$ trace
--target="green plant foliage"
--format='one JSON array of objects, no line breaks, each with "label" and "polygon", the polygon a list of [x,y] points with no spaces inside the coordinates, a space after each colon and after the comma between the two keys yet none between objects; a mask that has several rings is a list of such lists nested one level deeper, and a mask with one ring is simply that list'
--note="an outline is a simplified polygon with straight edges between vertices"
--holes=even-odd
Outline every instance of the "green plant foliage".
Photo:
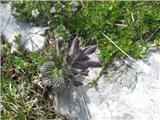
[{"label": "green plant foliage", "polygon": [[[23,8],[13,4],[16,7],[17,11],[20,15],[30,19],[29,21],[33,21],[31,18],[26,16],[31,15],[31,10],[37,8],[43,4],[41,3],[45,3],[43,9],[44,10],[40,20],[44,18],[51,23],[49,25],[51,29],[55,29],[58,27],[57,32],[63,37],[66,38],[65,35],[70,34],[71,36],[64,40],[70,40],[69,38],[76,35],[82,36],[83,42],[85,44],[89,44],[95,41],[100,47],[100,52],[99,56],[101,60],[108,64],[112,62],[115,57],[121,59],[125,57],[123,53],[114,47],[102,34],[102,32],[106,34],[121,48],[128,54],[136,59],[139,58],[145,58],[145,54],[147,49],[146,41],[150,36],[160,25],[159,23],[160,19],[160,14],[159,10],[160,2],[150,2],[144,1],[146,2],[140,1],[142,2],[118,1],[79,1],[75,3],[69,2],[36,2],[30,1],[29,3],[25,2],[25,4],[23,4]],[[159,38],[158,31],[149,41]],[[49,13],[51,7],[55,7],[55,13]],[[26,15],[21,11],[26,10]],[[31,6],[30,10],[27,6]],[[34,22],[38,23],[38,20]],[[64,26],[60,28],[59,26]],[[33,4],[37,4],[37,6]]]},{"label": "green plant foliage", "polygon": [[[46,1],[47,2],[40,1],[38,2],[30,0],[26,1],[20,1],[12,0],[14,1],[10,1],[12,2],[12,6],[16,7],[15,8],[16,13],[13,13],[14,16],[21,20],[26,21],[34,22],[38,25],[42,25],[42,24],[44,25],[48,23],[46,22],[50,19],[48,19],[48,15],[50,14],[49,12],[51,8],[51,4],[50,3]],[[34,10],[38,12],[36,13],[35,11],[35,14],[37,14],[36,17],[34,17],[33,12],[34,14]],[[16,14],[17,13],[19,14]]]},{"label": "green plant foliage", "polygon": [[63,41],[67,43],[68,42],[70,41],[71,37],[70,31],[66,29],[64,25],[60,25],[54,29],[54,33],[58,36],[56,37],[62,37]]},{"label": "green plant foliage", "polygon": [[[20,46],[17,40],[15,40],[16,42],[17,50],[13,52],[11,52],[11,50],[12,46],[8,43],[4,42],[4,43],[0,45],[1,51],[1,68],[0,66],[1,72],[1,101],[0,106],[1,116],[0,118],[3,120],[25,120],[36,119],[40,119],[44,117],[44,119],[63,118],[61,114],[55,113],[53,106],[54,100],[49,99],[48,95],[52,95],[47,88],[41,88],[38,83],[39,82],[41,82],[41,78],[37,75],[39,74],[38,68],[44,63],[45,63],[46,59],[43,54],[39,52],[38,54],[33,52],[29,53],[22,50],[18,47]],[[47,102],[50,101],[51,103]]]},{"label": "green plant foliage", "polygon": [[[98,44],[100,47],[100,58],[108,63],[111,63],[115,57],[122,58],[124,58],[124,54],[122,53],[118,50],[108,41],[103,37],[101,33],[103,32],[110,36],[111,39],[121,48],[127,53],[134,57],[135,58],[144,58],[142,57],[145,53],[145,51],[143,51],[144,47],[146,46],[144,41],[149,37],[149,34],[146,38],[144,35],[149,31],[152,32],[159,27],[159,18],[158,7],[159,3],[131,2],[87,2],[85,6],[82,10],[78,12],[69,19],[69,21],[72,21],[72,24],[66,23],[67,28],[71,30],[75,28],[77,33],[89,40],[96,40]],[[155,7],[154,9],[153,11],[153,7]],[[148,22],[145,21],[147,20]]]}]

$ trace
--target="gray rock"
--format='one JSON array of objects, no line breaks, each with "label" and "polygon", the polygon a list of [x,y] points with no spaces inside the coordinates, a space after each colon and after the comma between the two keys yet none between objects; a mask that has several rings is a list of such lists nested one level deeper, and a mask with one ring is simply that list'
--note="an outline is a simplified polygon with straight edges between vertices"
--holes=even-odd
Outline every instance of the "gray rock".
[{"label": "gray rock", "polygon": [[38,27],[33,26],[28,23],[25,23],[21,21],[19,21],[12,16],[13,9],[12,9],[10,4],[8,3],[4,3],[6,4],[0,4],[0,13],[1,23],[0,21],[1,26],[0,31],[0,36],[5,35],[6,38],[8,42],[13,43],[13,42],[15,35],[20,34],[21,34],[22,41],[21,41],[23,45],[25,42],[25,48],[29,50],[30,51],[36,51],[44,47],[45,38],[44,34],[48,27],[44,28]]},{"label": "gray rock", "polygon": [[[148,57],[146,61],[139,60],[131,65],[131,68],[129,68],[125,65],[117,65],[119,66],[117,70],[110,68],[109,70],[109,74],[102,76],[98,82],[98,86],[95,88],[91,88],[86,84],[91,80],[96,78],[101,69],[99,68],[94,68],[90,69],[89,76],[84,78],[83,81],[85,85],[81,87],[87,108],[90,114],[91,120],[159,120],[160,116],[159,109],[160,111],[160,96],[159,98],[160,90],[160,49],[156,52],[151,52]],[[82,98],[82,94],[80,94],[80,89],[70,88],[70,90],[66,90],[64,94],[60,99],[61,112],[69,114],[73,120],[88,120],[88,116]],[[97,54],[95,53],[90,56],[93,60],[97,60]]]}]

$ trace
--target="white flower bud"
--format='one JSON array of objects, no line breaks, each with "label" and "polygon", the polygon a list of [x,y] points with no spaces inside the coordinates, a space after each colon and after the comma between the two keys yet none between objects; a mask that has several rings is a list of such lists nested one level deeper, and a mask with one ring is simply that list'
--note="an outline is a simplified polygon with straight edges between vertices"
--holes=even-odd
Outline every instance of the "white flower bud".
[{"label": "white flower bud", "polygon": [[55,7],[53,6],[50,11],[50,13],[55,13],[56,11]]},{"label": "white flower bud", "polygon": [[39,14],[39,13],[38,9],[34,9],[33,11],[32,9],[32,15],[33,17],[37,17]]}]

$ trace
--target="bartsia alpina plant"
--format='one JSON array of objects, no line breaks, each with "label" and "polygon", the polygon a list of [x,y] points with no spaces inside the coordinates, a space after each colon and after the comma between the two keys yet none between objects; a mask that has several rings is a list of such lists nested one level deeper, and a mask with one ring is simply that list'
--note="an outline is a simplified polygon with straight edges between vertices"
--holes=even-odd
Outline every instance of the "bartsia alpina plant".
[{"label": "bartsia alpina plant", "polygon": [[84,48],[80,47],[80,37],[76,37],[72,40],[71,44],[64,45],[62,40],[61,40],[57,38],[56,41],[56,56],[55,56],[53,61],[48,62],[44,64],[40,67],[40,71],[43,76],[45,83],[53,88],[57,94],[61,94],[68,85],[73,85],[77,87],[83,85],[82,82],[77,79],[77,75],[82,75],[87,76],[89,71],[88,68],[91,67],[99,67],[101,66],[100,62],[92,61],[88,56],[88,55],[93,53],[97,48],[97,45],[94,45],[88,46]]}]

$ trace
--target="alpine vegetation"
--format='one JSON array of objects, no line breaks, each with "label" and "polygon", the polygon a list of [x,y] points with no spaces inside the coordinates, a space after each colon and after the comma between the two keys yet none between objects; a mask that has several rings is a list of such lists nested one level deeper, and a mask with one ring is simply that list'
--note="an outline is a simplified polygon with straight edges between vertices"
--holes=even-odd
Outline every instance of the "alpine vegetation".
[{"label": "alpine vegetation", "polygon": [[59,95],[62,94],[65,88],[70,85],[73,85],[77,87],[83,85],[82,82],[77,79],[77,75],[82,75],[87,76],[89,71],[88,68],[91,67],[100,67],[101,65],[99,61],[92,61],[88,56],[88,55],[93,53],[97,48],[97,45],[92,45],[85,47],[84,48],[80,47],[80,37],[76,36],[72,41],[71,39],[71,44],[69,43],[65,45],[65,43],[63,43],[63,40],[58,39],[60,38],[56,38],[55,46],[56,54],[53,61],[50,61],[43,64],[40,68],[40,72],[43,76],[43,80],[48,86],[52,87],[55,92]]}]

